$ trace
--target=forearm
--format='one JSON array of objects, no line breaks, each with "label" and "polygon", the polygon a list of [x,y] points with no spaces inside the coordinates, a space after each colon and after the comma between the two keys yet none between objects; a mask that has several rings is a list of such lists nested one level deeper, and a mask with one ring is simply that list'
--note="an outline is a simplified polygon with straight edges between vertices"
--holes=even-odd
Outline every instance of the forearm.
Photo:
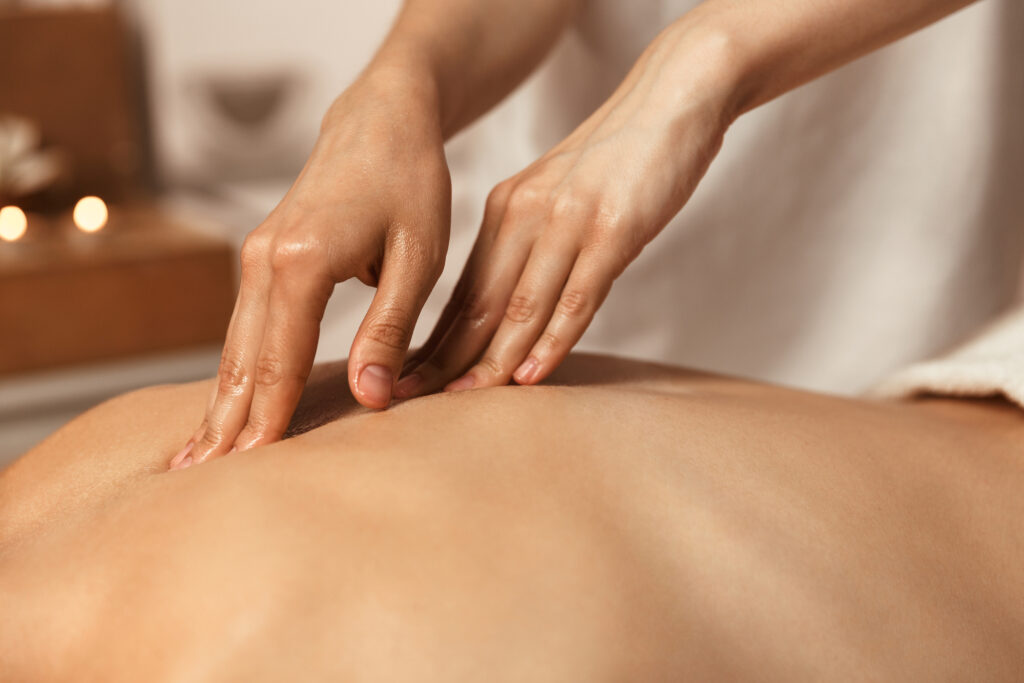
[{"label": "forearm", "polygon": [[569,23],[581,2],[577,0],[408,0],[387,38],[367,69],[367,73],[387,79],[393,78],[414,88],[416,96],[436,107],[445,136],[449,137],[488,110],[516,87],[542,61]]},{"label": "forearm", "polygon": [[677,42],[692,40],[697,36],[713,35],[728,46],[719,57],[724,79],[730,84],[729,115],[735,117],[821,75],[917,30],[970,4],[975,0],[833,0],[826,2],[819,0],[708,0],[675,22],[669,31]]}]

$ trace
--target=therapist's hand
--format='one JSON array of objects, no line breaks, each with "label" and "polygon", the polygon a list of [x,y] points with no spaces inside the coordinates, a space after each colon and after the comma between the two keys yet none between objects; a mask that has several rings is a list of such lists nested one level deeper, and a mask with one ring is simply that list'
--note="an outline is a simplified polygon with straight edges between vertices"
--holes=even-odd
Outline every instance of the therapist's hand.
[{"label": "therapist's hand", "polygon": [[[395,394],[405,398],[444,388],[451,391],[507,384],[511,378],[520,384],[535,384],[553,371],[581,337],[618,276],[686,202],[718,150],[731,117],[723,86],[717,84],[706,50],[704,63],[681,54],[677,42],[653,44],[617,92],[570,136],[525,170],[498,185],[489,197],[478,238],[451,299],[427,343],[411,359]],[[707,48],[702,43],[685,49]]]},{"label": "therapist's hand", "polygon": [[293,186],[267,219],[246,238],[241,255],[241,287],[225,342],[216,385],[203,422],[191,441],[170,465],[178,467],[280,439],[286,429],[313,363],[321,319],[335,284],[353,277],[378,290],[349,351],[348,384],[359,403],[375,409],[389,405],[418,314],[443,268],[449,233],[451,191],[437,109],[421,81],[404,83],[402,74],[394,77],[359,80],[332,105],[310,159]]}]

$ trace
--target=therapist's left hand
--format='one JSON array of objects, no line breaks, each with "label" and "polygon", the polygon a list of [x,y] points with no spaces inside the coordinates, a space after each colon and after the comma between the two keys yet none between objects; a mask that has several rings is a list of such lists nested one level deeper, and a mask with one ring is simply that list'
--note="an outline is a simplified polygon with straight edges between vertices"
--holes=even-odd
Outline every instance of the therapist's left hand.
[{"label": "therapist's left hand", "polygon": [[717,152],[731,117],[701,67],[693,68],[654,43],[613,97],[566,139],[525,170],[498,185],[489,196],[480,232],[453,295],[426,344],[405,363],[406,373],[396,386],[396,397],[406,398],[442,389],[453,391],[509,384],[510,378],[523,385],[541,381],[559,365],[583,334],[616,279],[685,204]]}]

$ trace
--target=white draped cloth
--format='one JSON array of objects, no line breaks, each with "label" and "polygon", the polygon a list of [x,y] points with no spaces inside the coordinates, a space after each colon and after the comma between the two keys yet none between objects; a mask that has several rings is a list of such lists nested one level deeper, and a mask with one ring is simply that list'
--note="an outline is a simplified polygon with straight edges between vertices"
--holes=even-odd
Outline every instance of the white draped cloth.
[{"label": "white draped cloth", "polygon": [[1024,408],[1024,306],[1020,306],[993,322],[972,338],[947,354],[911,365],[889,376],[872,389],[871,394],[883,398],[906,398],[922,394],[967,397],[982,397],[1001,396]]}]

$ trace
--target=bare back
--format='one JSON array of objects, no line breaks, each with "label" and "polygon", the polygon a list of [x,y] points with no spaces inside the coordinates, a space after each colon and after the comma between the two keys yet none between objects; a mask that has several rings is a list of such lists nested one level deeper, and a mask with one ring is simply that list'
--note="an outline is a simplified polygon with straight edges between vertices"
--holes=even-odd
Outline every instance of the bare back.
[{"label": "bare back", "polygon": [[166,473],[166,462],[200,417],[208,384],[150,389],[117,399],[75,421],[3,474],[0,485],[0,669],[5,680],[469,680],[522,681],[863,678],[1017,678],[1024,670],[1024,503],[1024,419],[997,402],[872,403],[826,397],[629,361],[576,355],[546,387],[508,387],[425,397],[377,414],[357,408],[346,397],[343,366],[322,367],[303,400],[290,440],[178,472]]}]

